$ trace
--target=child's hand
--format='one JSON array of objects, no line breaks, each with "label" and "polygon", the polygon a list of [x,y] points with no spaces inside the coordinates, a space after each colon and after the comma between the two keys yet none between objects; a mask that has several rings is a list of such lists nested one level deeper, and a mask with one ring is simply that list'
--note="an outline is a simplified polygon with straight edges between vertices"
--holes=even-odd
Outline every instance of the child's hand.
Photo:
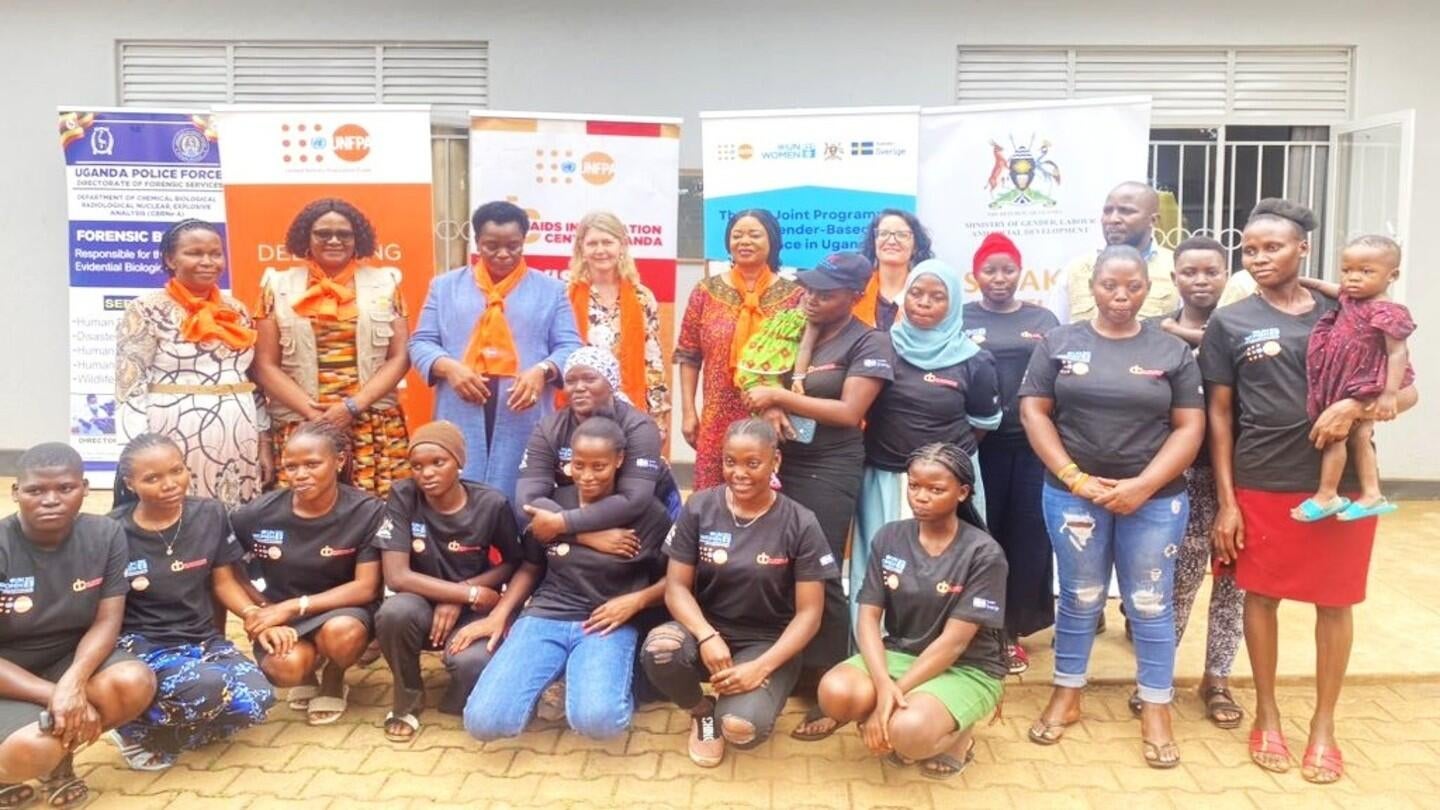
[{"label": "child's hand", "polygon": [[1398,415],[1398,394],[1393,392],[1383,392],[1370,406],[1368,416],[1375,421],[1391,421]]}]

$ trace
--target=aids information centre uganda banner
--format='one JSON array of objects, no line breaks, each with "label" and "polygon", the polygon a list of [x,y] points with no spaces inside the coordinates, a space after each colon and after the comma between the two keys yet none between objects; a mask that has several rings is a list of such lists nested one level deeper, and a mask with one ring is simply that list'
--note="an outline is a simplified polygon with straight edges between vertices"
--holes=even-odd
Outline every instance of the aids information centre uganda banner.
[{"label": "aids information centre uganda banner", "polygon": [[179,111],[61,107],[58,116],[59,137],[65,160],[69,225],[70,341],[70,391],[68,403],[71,442],[83,456],[92,486],[110,488],[119,452],[115,375],[117,327],[127,301],[162,287],[169,278],[163,273],[159,245],[164,232],[179,219],[195,217],[225,226],[218,147],[208,115]]},{"label": "aids information centre uganda banner", "polygon": [[[234,294],[249,306],[257,301],[259,280],[268,268],[287,269],[305,265],[305,256],[293,256],[286,248],[286,233],[298,214],[310,203],[325,198],[338,198],[357,208],[375,229],[375,255],[358,258],[364,264],[398,268],[402,274],[403,307],[413,328],[435,270],[431,189],[432,185],[429,105],[330,105],[296,106],[226,105],[215,107],[216,127],[228,145],[223,170],[225,203],[229,218],[229,245]],[[431,389],[413,371],[402,384],[401,404],[412,428],[432,419]]]},{"label": "aids information centre uganda banner", "polygon": [[830,252],[856,250],[873,215],[886,207],[913,211],[917,199],[918,107],[813,110],[787,110],[701,113],[705,197],[703,206],[705,258],[717,262],[728,262],[725,226],[732,213],[753,207],[767,209],[778,217],[785,240],[781,258],[788,267],[811,268]]},{"label": "aids information centre uganda banner", "polygon": [[[930,229],[936,255],[964,272],[969,270],[974,252],[986,234],[998,230],[1013,239],[1022,254],[1024,267],[1017,298],[1052,307],[1066,296],[1063,268],[1079,256],[1096,253],[1105,244],[1099,219],[1108,191],[1124,180],[1146,180],[1151,99],[1141,96],[926,109],[920,112],[920,172],[918,214]],[[979,295],[973,277],[966,273],[967,300]],[[1059,308],[1062,321],[1069,308]]]},{"label": "aids information centre uganda banner", "polygon": [[655,294],[661,310],[662,347],[672,345],[676,276],[680,118],[651,118],[479,110],[471,112],[469,166],[471,209],[491,200],[508,200],[525,209],[531,221],[525,252],[527,267],[563,277],[571,259],[577,225],[588,212],[605,211],[615,214],[628,229],[631,253],[643,283]]}]

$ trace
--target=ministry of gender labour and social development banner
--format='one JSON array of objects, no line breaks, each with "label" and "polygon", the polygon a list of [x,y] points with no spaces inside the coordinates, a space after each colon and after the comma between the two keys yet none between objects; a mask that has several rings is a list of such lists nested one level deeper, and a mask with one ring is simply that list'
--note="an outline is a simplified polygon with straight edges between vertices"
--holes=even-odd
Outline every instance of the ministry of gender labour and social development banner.
[{"label": "ministry of gender labour and social development banner", "polygon": [[913,211],[917,200],[918,107],[701,113],[704,180],[704,229],[705,259],[718,262],[729,260],[724,228],[732,213],[749,208],[766,208],[778,217],[784,237],[783,264],[807,269],[831,252],[856,250],[873,215],[886,207]]},{"label": "ministry of gender labour and social development banner", "polygon": [[[429,106],[425,105],[228,105],[215,107],[216,127],[227,145],[223,173],[225,203],[229,218],[229,244],[234,293],[243,302],[254,303],[262,274],[269,268],[290,268],[304,263],[303,257],[290,256],[285,247],[286,233],[294,217],[309,203],[322,198],[341,198],[360,210],[375,227],[376,255],[359,258],[364,263],[398,268],[403,275],[402,295],[413,326],[435,271],[431,189],[432,179]],[[430,421],[432,411],[429,387],[412,372],[402,392],[401,404],[412,426]]]},{"label": "ministry of gender labour and social development banner", "polygon": [[111,486],[121,445],[116,441],[117,410],[114,381],[117,326],[127,301],[165,285],[158,243],[170,224],[191,216],[216,223],[223,229],[224,211],[216,136],[207,114],[175,111],[60,107],[59,136],[66,163],[69,259],[70,390],[68,404],[71,442],[83,456],[91,483],[100,489]]},{"label": "ministry of gender labour and social development banner", "polygon": [[571,260],[577,223],[589,212],[607,211],[616,215],[628,228],[632,254],[643,283],[655,294],[661,310],[663,347],[671,346],[676,279],[680,119],[477,110],[470,113],[470,208],[494,200],[509,200],[527,211],[531,224],[524,256],[529,267],[562,277]]},{"label": "ministry of gender labour and social development banner", "polygon": [[[1068,310],[1063,268],[1077,257],[1096,252],[1104,243],[1099,218],[1108,191],[1123,180],[1146,180],[1150,110],[1150,97],[1107,98],[929,109],[921,110],[918,214],[931,230],[936,254],[964,272],[970,268],[972,254],[986,234],[997,230],[1014,239],[1024,258],[1024,274],[1017,297],[1057,309],[1063,320]],[[974,279],[967,274],[967,298],[975,297]]]}]

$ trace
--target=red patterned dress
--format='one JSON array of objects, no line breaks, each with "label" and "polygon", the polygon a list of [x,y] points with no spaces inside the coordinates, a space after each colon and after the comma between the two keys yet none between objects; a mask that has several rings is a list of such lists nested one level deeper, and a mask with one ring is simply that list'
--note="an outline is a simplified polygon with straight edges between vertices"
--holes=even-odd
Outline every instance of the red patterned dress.
[{"label": "red patterned dress", "polygon": [[[1404,341],[1417,328],[1407,308],[1390,300],[1356,299],[1341,295],[1340,307],[1322,316],[1310,335],[1306,359],[1308,385],[1307,410],[1312,422],[1330,405],[1342,399],[1370,400],[1383,393],[1387,372],[1386,337]],[[1407,365],[1401,388],[1408,387],[1414,380],[1413,369]]]},{"label": "red patterned dress", "polygon": [[[674,356],[676,362],[699,367],[701,372],[699,425],[694,472],[694,490],[706,489],[722,483],[722,446],[725,432],[732,422],[750,415],[733,377],[729,362],[738,309],[742,303],[741,295],[724,280],[725,276],[718,274],[701,281],[692,291],[680,327],[677,346]],[[798,306],[804,291],[792,281],[777,277],[760,298],[761,311],[768,317],[781,310]]]}]

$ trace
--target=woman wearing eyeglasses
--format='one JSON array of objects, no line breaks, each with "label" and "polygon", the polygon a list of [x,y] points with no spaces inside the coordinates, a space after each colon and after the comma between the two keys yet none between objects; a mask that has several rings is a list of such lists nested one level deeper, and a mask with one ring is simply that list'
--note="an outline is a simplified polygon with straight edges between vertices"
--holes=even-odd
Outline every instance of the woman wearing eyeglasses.
[{"label": "woman wearing eyeglasses", "polygon": [[261,279],[261,299],[256,309],[258,336],[253,374],[269,399],[276,458],[296,425],[311,420],[327,422],[350,435],[353,485],[384,498],[392,482],[409,476],[407,429],[396,399],[396,388],[410,367],[406,347],[408,328],[397,268],[369,264],[377,245],[375,230],[362,212],[343,199],[327,198],[311,202],[293,219],[286,237],[286,251],[303,263],[287,268],[269,268]]},{"label": "woman wearing eyeglasses", "polygon": [[854,315],[871,327],[887,332],[895,320],[902,302],[900,298],[910,271],[917,263],[933,258],[932,243],[928,233],[915,215],[901,209],[884,209],[877,214],[868,227],[859,251],[877,268],[863,295],[854,308]]}]

